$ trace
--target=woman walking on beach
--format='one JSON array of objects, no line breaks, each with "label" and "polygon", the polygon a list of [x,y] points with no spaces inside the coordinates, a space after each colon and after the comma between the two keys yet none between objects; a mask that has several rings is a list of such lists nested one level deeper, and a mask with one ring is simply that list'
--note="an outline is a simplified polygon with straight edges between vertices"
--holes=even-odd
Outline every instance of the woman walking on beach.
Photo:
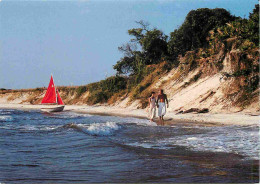
[{"label": "woman walking on beach", "polygon": [[155,92],[152,92],[151,95],[151,97],[149,97],[149,106],[148,113],[148,117],[152,123],[153,121],[154,116],[155,118],[156,109],[156,105]]}]

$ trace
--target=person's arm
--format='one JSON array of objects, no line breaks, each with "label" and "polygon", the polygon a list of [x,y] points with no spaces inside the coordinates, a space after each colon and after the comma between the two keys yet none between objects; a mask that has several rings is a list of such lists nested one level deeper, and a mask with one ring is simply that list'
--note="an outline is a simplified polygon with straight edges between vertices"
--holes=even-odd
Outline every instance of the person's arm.
[{"label": "person's arm", "polygon": [[151,105],[151,98],[148,99],[149,103],[149,108]]},{"label": "person's arm", "polygon": [[167,104],[167,108],[169,108],[169,105],[167,95],[165,93],[165,100]]}]

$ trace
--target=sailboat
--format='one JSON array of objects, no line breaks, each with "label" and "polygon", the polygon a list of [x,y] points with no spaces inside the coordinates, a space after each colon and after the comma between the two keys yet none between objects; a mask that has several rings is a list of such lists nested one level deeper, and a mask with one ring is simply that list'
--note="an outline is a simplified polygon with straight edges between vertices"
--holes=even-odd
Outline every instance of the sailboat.
[{"label": "sailboat", "polygon": [[65,106],[62,100],[58,91],[55,87],[54,81],[52,75],[51,76],[50,82],[44,97],[42,100],[41,105],[47,105],[40,109],[45,112],[58,112],[63,111],[63,110]]}]

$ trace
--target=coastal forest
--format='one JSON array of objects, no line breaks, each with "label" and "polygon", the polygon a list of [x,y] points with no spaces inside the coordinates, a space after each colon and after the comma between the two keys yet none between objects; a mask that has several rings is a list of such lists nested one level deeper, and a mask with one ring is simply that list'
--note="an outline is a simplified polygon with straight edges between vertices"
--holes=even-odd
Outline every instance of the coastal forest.
[{"label": "coastal forest", "polygon": [[[168,95],[170,99],[170,106],[171,110],[180,111],[187,109],[186,107],[207,108],[211,111],[219,111],[223,110],[234,111],[241,111],[250,109],[255,111],[259,111],[258,99],[259,87],[259,5],[258,3],[250,13],[248,18],[236,17],[226,10],[221,8],[210,9],[206,8],[202,8],[190,11],[181,26],[174,30],[168,35],[159,29],[155,28],[144,20],[136,21],[136,27],[127,31],[132,38],[126,43],[118,47],[122,55],[112,68],[116,71],[116,74],[101,81],[81,86],[60,86],[59,91],[66,104],[85,104],[92,105],[96,104],[117,105],[124,107],[129,106],[133,108],[146,108],[148,103],[147,99],[152,91],[156,92],[162,88]],[[21,100],[21,103],[25,103],[38,104],[43,96],[38,94],[44,94],[45,88],[38,88],[37,89],[19,90],[0,90],[1,95],[13,94],[8,97],[10,101],[23,96],[23,93],[31,93]]]}]

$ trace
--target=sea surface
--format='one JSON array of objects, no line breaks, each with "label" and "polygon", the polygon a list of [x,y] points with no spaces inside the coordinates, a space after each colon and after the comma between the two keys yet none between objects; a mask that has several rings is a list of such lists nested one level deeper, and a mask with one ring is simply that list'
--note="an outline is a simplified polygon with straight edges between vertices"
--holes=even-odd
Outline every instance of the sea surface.
[{"label": "sea surface", "polygon": [[259,182],[259,126],[200,126],[190,123],[177,123],[172,126],[159,126],[144,119],[122,117],[82,114],[66,111],[59,113],[44,113],[33,110],[28,111],[5,109],[0,109],[0,183],[64,183],[111,182],[115,183],[126,182],[196,182],[255,183]]}]

